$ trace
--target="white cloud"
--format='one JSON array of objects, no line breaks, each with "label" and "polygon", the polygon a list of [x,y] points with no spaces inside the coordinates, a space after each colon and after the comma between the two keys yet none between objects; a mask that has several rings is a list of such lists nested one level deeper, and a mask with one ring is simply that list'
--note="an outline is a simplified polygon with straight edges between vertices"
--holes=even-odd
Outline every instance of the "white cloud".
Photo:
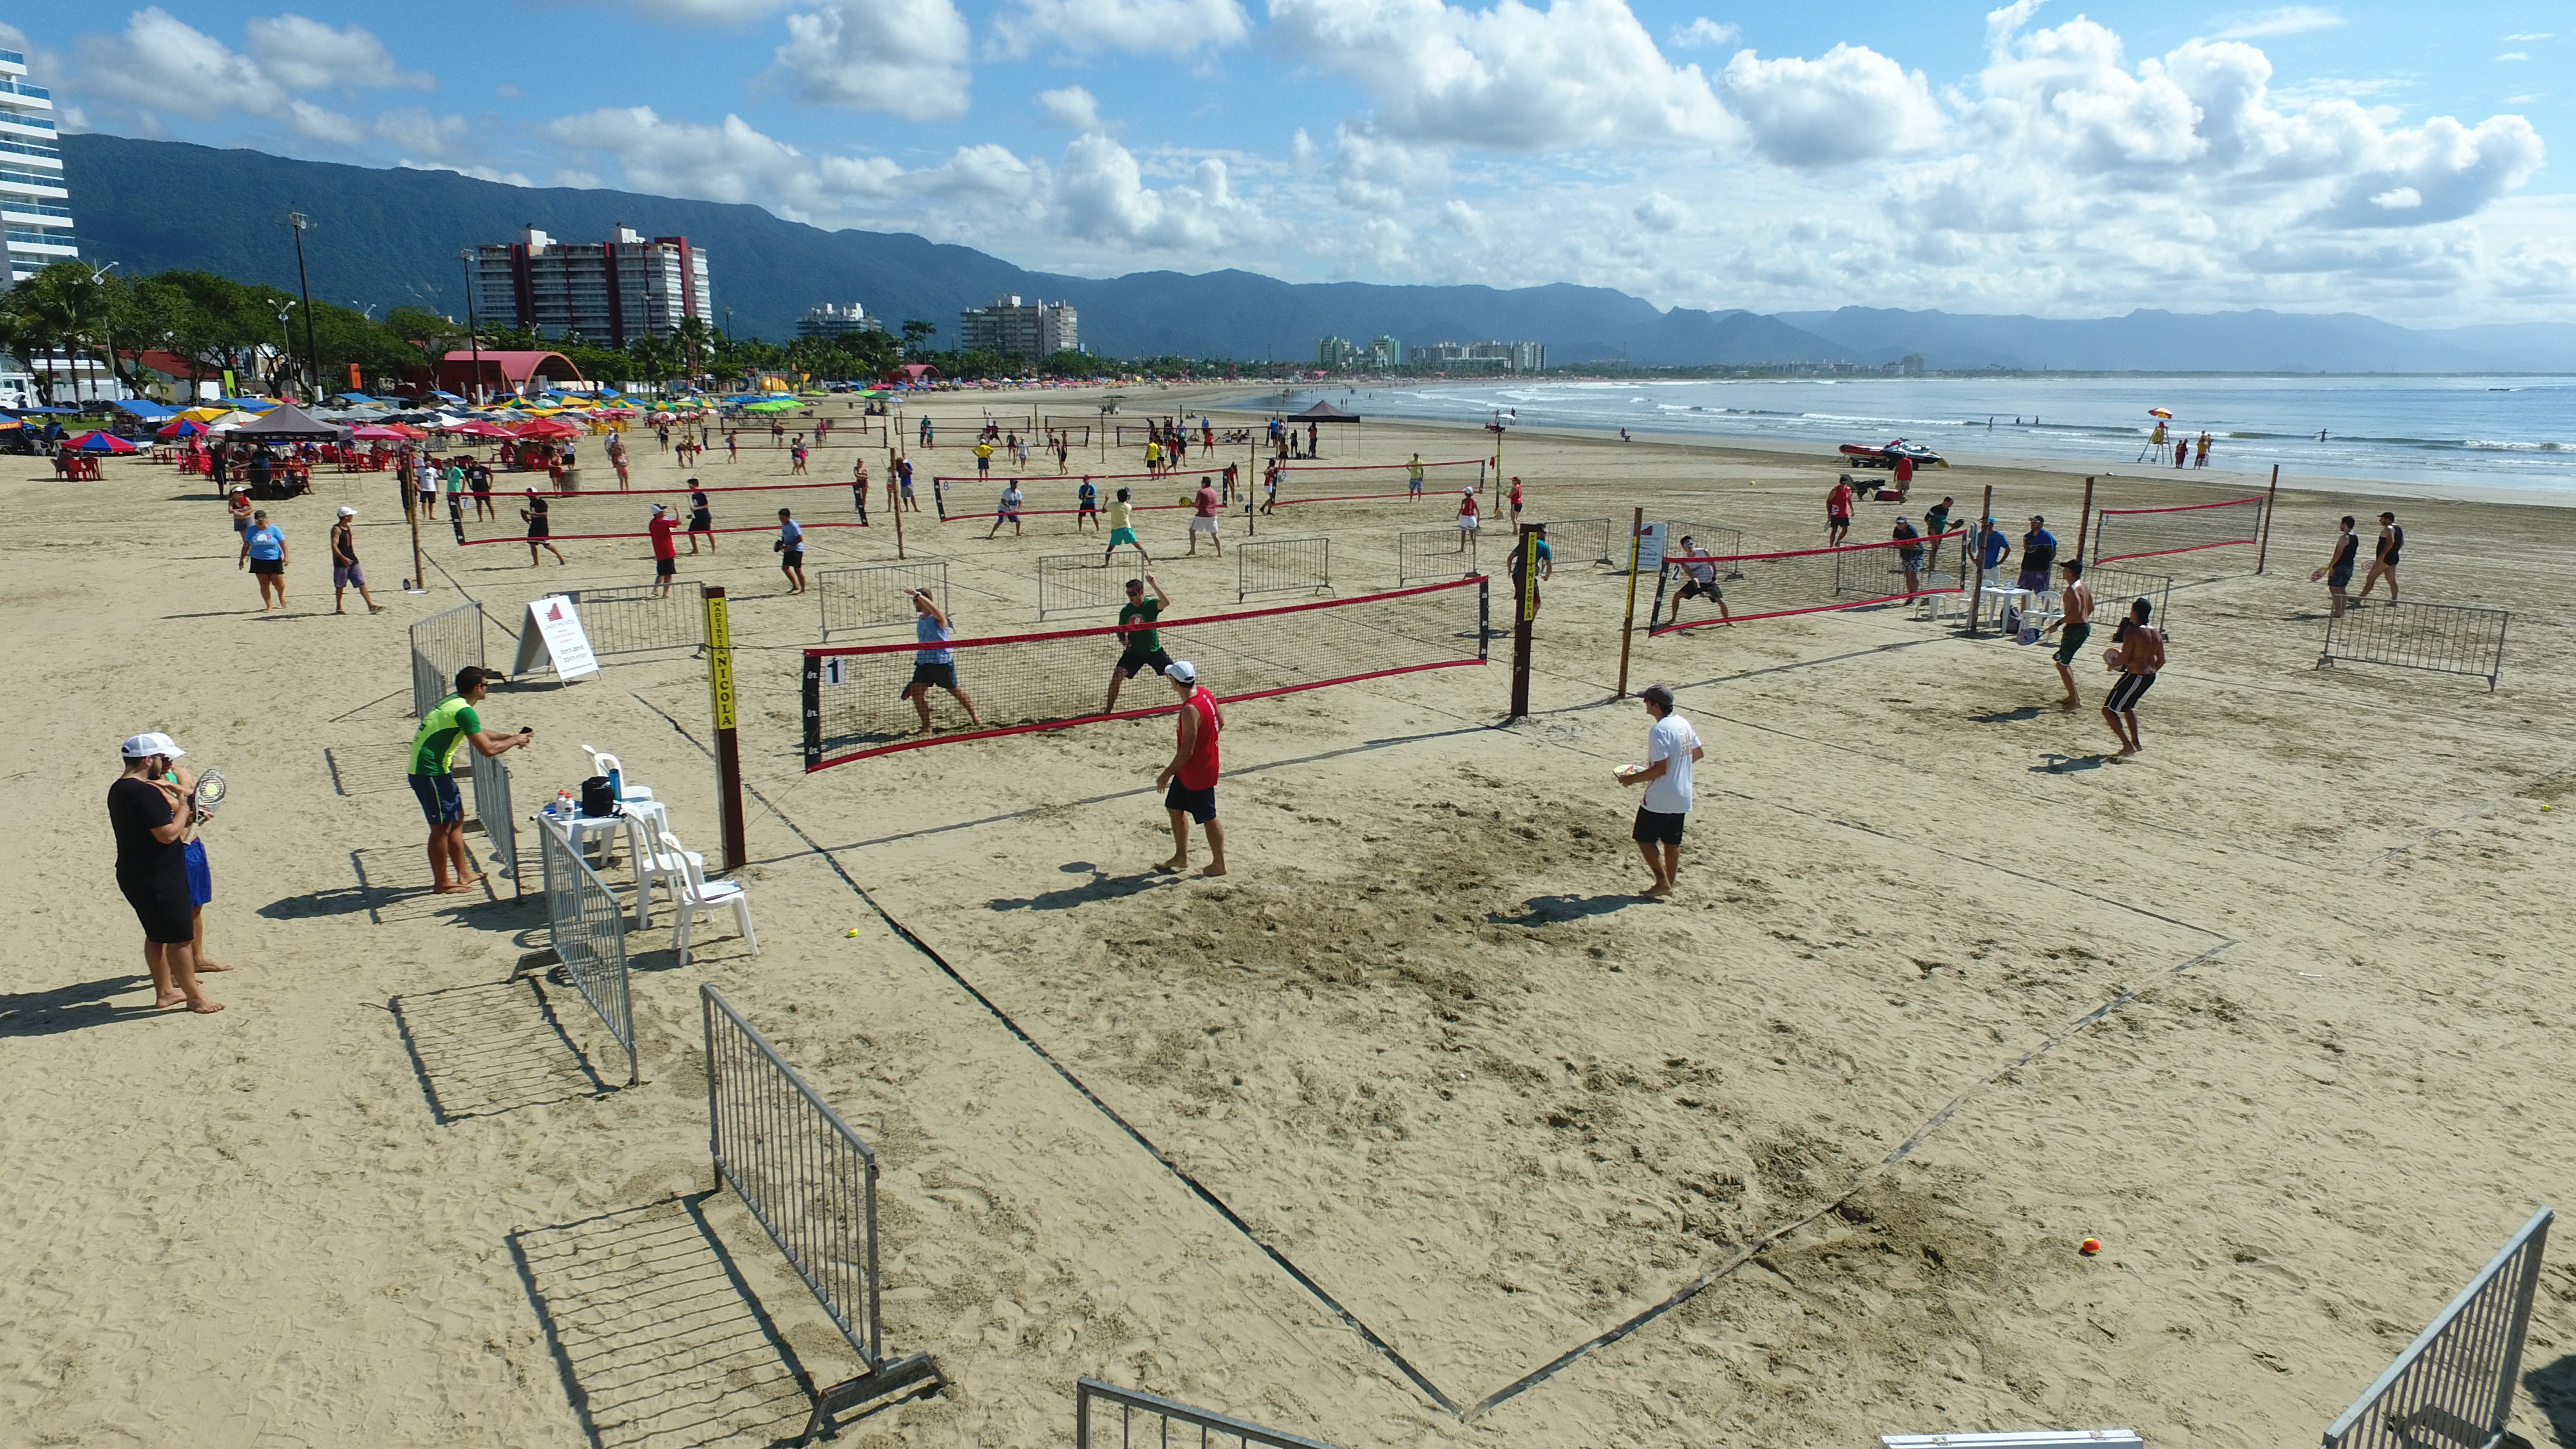
[{"label": "white cloud", "polygon": [[383,43],[372,33],[354,24],[341,30],[299,15],[286,14],[247,21],[248,49],[268,75],[288,88],[308,91],[405,88],[432,89],[436,83],[430,75],[403,70]]},{"label": "white cloud", "polygon": [[1414,146],[1347,123],[1337,130],[1334,171],[1337,199],[1347,206],[1365,211],[1393,214],[1405,210],[1417,198],[1443,190],[1450,180],[1446,156],[1440,148]]},{"label": "white cloud", "polygon": [[1689,222],[1691,215],[1688,209],[1661,191],[1651,191],[1630,212],[1639,225],[1654,233],[1671,233]]},{"label": "white cloud", "polygon": [[1242,43],[1249,35],[1250,23],[1238,0],[1015,0],[993,21],[992,51],[1001,56],[1020,56],[1049,41],[1075,54],[1108,51],[1181,54]]},{"label": "white cloud", "polygon": [[1222,159],[1208,158],[1196,162],[1188,181],[1157,190],[1147,187],[1135,156],[1115,141],[1095,133],[1078,137],[1068,146],[1054,180],[1053,213],[1066,235],[1093,242],[1160,249],[1202,249],[1259,236],[1271,228],[1258,208],[1232,194],[1230,170]]},{"label": "white cloud", "polygon": [[2502,36],[2503,40],[2509,43],[2546,41],[2554,38],[2553,33],[2518,33]]},{"label": "white cloud", "polygon": [[1372,124],[1392,137],[1512,150],[1557,149],[1590,145],[1725,142],[1739,133],[1698,66],[1671,66],[1622,0],[1553,0],[1544,12],[1513,0],[1472,11],[1435,0],[1269,0],[1272,24],[1286,44],[1358,82],[1379,103]]},{"label": "white cloud", "polygon": [[558,119],[542,127],[545,138],[558,146],[598,153],[615,161],[632,189],[731,203],[756,202],[793,219],[838,215],[853,198],[886,195],[903,172],[901,165],[881,157],[814,157],[763,133],[731,114],[715,125],[665,119],[649,107],[608,108]]},{"label": "white cloud", "polygon": [[127,112],[146,133],[158,130],[157,116],[172,115],[202,122],[244,115],[278,123],[298,137],[336,147],[355,146],[369,138],[369,124],[302,98],[297,92],[334,86],[345,91],[433,86],[431,77],[401,70],[374,35],[354,25],[341,30],[293,15],[249,22],[252,56],[239,53],[154,6],[132,13],[123,35],[86,34],[80,38],[70,78],[86,93]]},{"label": "white cloud", "polygon": [[2216,38],[2239,40],[2298,34],[2342,26],[2345,22],[2344,16],[2329,8],[2311,5],[2289,5],[2246,14],[2224,17],[2216,34]]},{"label": "white cloud", "polygon": [[1086,88],[1077,85],[1040,92],[1036,99],[1050,121],[1054,124],[1078,131],[1090,131],[1102,129],[1097,100]]},{"label": "white cloud", "polygon": [[1688,24],[1674,27],[1668,38],[1668,44],[1674,48],[1718,47],[1735,42],[1741,35],[1741,27],[1731,22],[1718,22],[1704,16],[1694,18]]},{"label": "white cloud", "polygon": [[807,104],[892,113],[916,120],[949,120],[964,115],[970,107],[969,31],[953,0],[838,0],[812,12],[787,17],[788,42],[778,47],[768,78],[786,81],[799,100]]},{"label": "white cloud", "polygon": [[2530,57],[2526,52],[2517,52],[2502,53],[2493,58],[2498,62],[2520,62],[2527,61]]},{"label": "white cloud", "polygon": [[1946,122],[1921,72],[1908,73],[1894,61],[1867,48],[1839,44],[1819,59],[1785,58],[1764,62],[1751,50],[1738,52],[1722,73],[1726,92],[1749,129],[1754,149],[1769,160],[1790,166],[1828,166],[1921,151],[1937,144]]}]

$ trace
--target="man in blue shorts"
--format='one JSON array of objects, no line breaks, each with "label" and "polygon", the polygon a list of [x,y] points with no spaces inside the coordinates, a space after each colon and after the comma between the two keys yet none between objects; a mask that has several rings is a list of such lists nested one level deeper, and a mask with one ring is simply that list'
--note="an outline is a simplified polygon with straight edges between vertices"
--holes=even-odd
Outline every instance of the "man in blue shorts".
[{"label": "man in blue shorts", "polygon": [[487,693],[490,675],[480,666],[466,666],[455,675],[455,691],[426,714],[411,746],[408,781],[429,822],[428,852],[436,893],[463,893],[484,877],[468,868],[463,841],[463,806],[452,772],[458,749],[470,742],[480,755],[492,757],[533,743],[533,728],[514,734],[498,734],[485,730],[476,708]]}]

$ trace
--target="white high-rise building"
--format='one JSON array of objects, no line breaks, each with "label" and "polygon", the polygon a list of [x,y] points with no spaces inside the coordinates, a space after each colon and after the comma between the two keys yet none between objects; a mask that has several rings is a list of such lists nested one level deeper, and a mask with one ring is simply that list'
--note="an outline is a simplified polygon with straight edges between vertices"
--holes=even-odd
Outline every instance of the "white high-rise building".
[{"label": "white high-rise building", "polygon": [[552,340],[574,335],[593,345],[622,349],[639,336],[671,337],[684,319],[692,317],[713,327],[714,314],[706,252],[682,236],[647,238],[621,225],[611,239],[597,243],[563,242],[530,225],[519,242],[478,247],[475,314],[482,324],[526,330]]},{"label": "white high-rise building", "polygon": [[810,308],[796,324],[796,334],[801,337],[835,338],[845,335],[864,333],[884,333],[886,329],[881,319],[867,315],[859,302],[844,304],[823,303]]},{"label": "white high-rise building", "polygon": [[1018,295],[1002,295],[986,307],[964,309],[960,315],[960,349],[988,351],[1035,362],[1062,351],[1079,350],[1077,310],[1069,303],[1024,302]]},{"label": "white high-rise building", "polygon": [[79,256],[58,144],[50,90],[30,83],[23,53],[0,49],[0,225],[4,225],[11,281],[22,279],[55,262]]}]

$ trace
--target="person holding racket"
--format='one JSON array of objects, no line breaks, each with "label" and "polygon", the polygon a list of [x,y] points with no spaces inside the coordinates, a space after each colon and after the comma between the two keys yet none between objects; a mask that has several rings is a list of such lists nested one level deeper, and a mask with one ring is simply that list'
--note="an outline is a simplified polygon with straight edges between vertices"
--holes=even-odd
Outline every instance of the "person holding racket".
[{"label": "person holding racket", "polygon": [[407,779],[430,825],[427,846],[435,894],[464,893],[485,877],[469,869],[463,839],[463,804],[452,773],[457,752],[469,742],[480,756],[493,757],[533,743],[533,728],[507,735],[486,730],[477,710],[494,675],[477,665],[458,670],[452,693],[426,713],[412,743]]},{"label": "person holding racket", "polygon": [[1224,830],[1217,817],[1215,787],[1220,774],[1219,736],[1224,722],[1214,696],[1200,681],[1194,665],[1186,660],[1170,662],[1162,671],[1180,700],[1175,754],[1156,777],[1156,786],[1168,786],[1165,804],[1175,843],[1175,854],[1156,869],[1175,873],[1188,867],[1189,822],[1195,818],[1206,836],[1212,860],[1200,873],[1210,878],[1226,875]]},{"label": "person holding racket", "polygon": [[1119,611],[1118,625],[1122,638],[1122,652],[1112,670],[1102,714],[1114,713],[1123,683],[1142,669],[1150,666],[1159,674],[1166,674],[1172,662],[1160,643],[1158,624],[1159,614],[1169,607],[1168,597],[1149,571],[1140,579],[1131,579],[1125,584],[1126,602]]},{"label": "person holding racket", "polygon": [[971,697],[958,684],[954,652],[948,645],[954,634],[952,623],[926,588],[906,591],[916,609],[916,638],[918,646],[912,677],[899,697],[914,703],[924,732],[935,731],[927,695],[932,686],[945,690],[965,709],[971,725],[981,727],[980,718]]}]

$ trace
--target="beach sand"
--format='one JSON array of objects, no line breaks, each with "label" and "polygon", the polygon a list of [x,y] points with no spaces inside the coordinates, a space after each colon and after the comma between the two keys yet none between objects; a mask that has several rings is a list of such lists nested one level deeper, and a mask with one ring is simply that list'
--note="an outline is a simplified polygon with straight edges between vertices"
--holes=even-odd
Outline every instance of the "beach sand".
[{"label": "beach sand", "polygon": [[[1860,1444],[1883,1432],[2132,1425],[2154,1443],[2276,1445],[2314,1437],[2539,1205],[2569,1198],[2576,1152],[2551,1126],[2576,1098],[2557,997],[2576,894],[2576,712],[2553,685],[2573,639],[2553,591],[2576,559],[2576,514],[2407,498],[2409,598],[2514,609],[2502,682],[2317,662],[2333,516],[2382,506],[2368,492],[2284,487],[2265,575],[2233,549],[2171,559],[2171,664],[2143,707],[2145,755],[2106,763],[2097,664],[2068,716],[2043,653],[1887,608],[1634,638],[1629,687],[1668,681],[1708,747],[1676,901],[1646,903],[1615,766],[1642,757],[1646,716],[1614,692],[1625,577],[1568,559],[1537,623],[1532,716],[1505,727],[1501,661],[1231,706],[1221,796],[1233,871],[1224,881],[1150,875],[1170,843],[1152,779],[1171,747],[1165,718],[914,751],[804,775],[796,676],[819,623],[754,534],[682,569],[733,591],[757,956],[717,916],[679,969],[664,907],[631,941],[643,1085],[577,994],[518,963],[548,940],[529,830],[528,895],[431,896],[407,786],[408,622],[479,601],[496,666],[539,591],[648,582],[642,543],[565,543],[570,567],[424,530],[430,592],[402,594],[409,553],[389,476],[320,474],[314,496],[269,507],[291,536],[290,616],[262,618],[220,506],[169,468],[111,459],[104,484],[66,486],[13,459],[0,469],[18,624],[5,866],[19,902],[0,986],[1,1171],[16,1189],[0,1308],[0,1442],[75,1445],[751,1445],[786,1439],[855,1358],[735,1197],[710,1191],[697,988],[715,982],[879,1153],[887,1343],[936,1356],[950,1388],[859,1421],[841,1441],[1009,1446],[1068,1442],[1074,1378],[1089,1373],[1342,1445]],[[705,663],[668,650],[610,656],[598,678],[497,687],[485,718],[540,740],[509,760],[523,810],[589,772],[581,743],[616,751],[694,849],[717,846]],[[219,1017],[154,1014],[100,806],[121,736],[162,728],[233,786],[209,839]],[[1513,435],[1505,452],[1540,518],[1677,517],[1742,529],[1747,549],[1816,546],[1831,461],[1663,442]],[[1016,539],[933,519],[925,484],[908,551],[943,558],[964,635],[1034,628],[1034,558],[1084,547],[1053,517]],[[1455,493],[1287,510],[1261,536],[1330,535],[1340,596],[1392,586],[1398,530],[1446,527]],[[2576,1277],[2553,1266],[2538,1296],[2516,1429],[2576,1444]],[[1945,492],[2072,533],[2082,478],[2031,467],[1927,471],[1908,513]],[[323,531],[346,500],[387,615],[330,616]],[[1234,608],[1236,517],[1226,559],[1157,557],[1177,615]],[[1478,433],[1370,422],[1361,461],[1474,457]],[[2244,479],[2106,480],[2105,507],[2231,497]],[[809,569],[892,560],[883,511],[870,530],[815,530]],[[946,444],[915,462],[964,473],[973,395],[932,401]],[[742,463],[701,462],[708,482],[781,481],[787,457],[746,431]],[[681,479],[641,434],[637,487]],[[1157,556],[1181,550],[1178,514],[1144,516]],[[848,495],[821,490],[800,517],[846,519]],[[1892,507],[1861,503],[1857,539],[1883,538]],[[1128,391],[1127,420],[1190,396]],[[852,449],[837,438],[813,471],[846,479]],[[1033,465],[1032,508],[1070,490]]]}]

